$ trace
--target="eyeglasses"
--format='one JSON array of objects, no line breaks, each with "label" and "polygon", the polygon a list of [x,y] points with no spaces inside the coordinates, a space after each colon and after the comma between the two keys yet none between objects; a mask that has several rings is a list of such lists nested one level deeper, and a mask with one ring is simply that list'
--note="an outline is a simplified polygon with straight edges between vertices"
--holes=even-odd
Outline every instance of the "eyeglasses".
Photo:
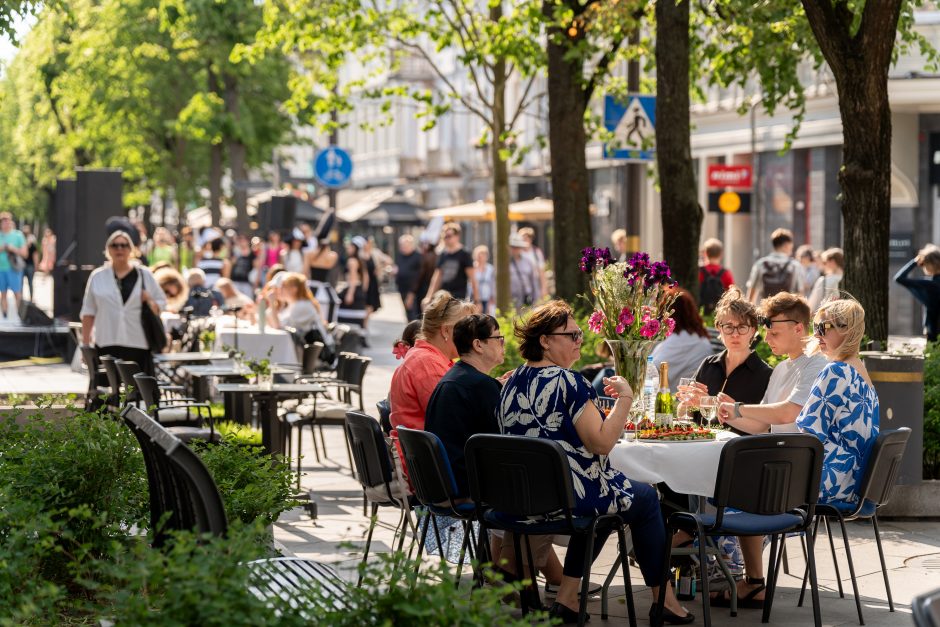
[{"label": "eyeglasses", "polygon": [[555,336],[569,336],[572,341],[576,343],[582,341],[584,337],[584,332],[579,329],[578,330],[567,332],[553,332],[544,334],[544,335]]},{"label": "eyeglasses", "polygon": [[453,231],[449,231],[445,233],[444,234],[444,238],[456,237],[457,235],[457,233]]},{"label": "eyeglasses", "polygon": [[839,328],[841,329],[846,328],[842,325],[838,325],[834,323],[827,321],[822,321],[814,324],[814,328],[813,335],[820,337],[826,335],[828,331],[834,328]]},{"label": "eyeglasses", "polygon": [[120,243],[114,242],[108,245],[108,247],[112,249],[130,249],[131,247],[129,244],[125,243]]},{"label": "eyeglasses", "polygon": [[764,317],[761,321],[762,325],[769,329],[773,327],[774,324],[787,322],[792,323],[798,323],[799,321],[791,319],[774,320]]},{"label": "eyeglasses", "polygon": [[505,341],[505,337],[502,335],[495,335],[487,338],[483,338],[482,342],[483,341],[495,340],[499,340],[498,341],[500,345],[504,345]]},{"label": "eyeglasses", "polygon": [[724,335],[746,335],[752,328],[750,325],[746,324],[739,325],[727,324],[718,325],[718,327]]}]

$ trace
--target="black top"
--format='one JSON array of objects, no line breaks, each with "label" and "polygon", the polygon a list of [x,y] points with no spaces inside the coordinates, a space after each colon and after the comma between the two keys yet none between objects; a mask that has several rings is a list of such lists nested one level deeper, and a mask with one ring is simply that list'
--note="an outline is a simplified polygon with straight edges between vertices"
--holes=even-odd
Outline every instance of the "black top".
[{"label": "black top", "polygon": [[466,270],[473,267],[473,262],[471,254],[462,248],[453,252],[442,251],[437,261],[437,267],[441,273],[441,283],[440,288],[449,291],[454,298],[463,299],[468,297],[468,279]]},{"label": "black top", "polygon": [[910,277],[909,275],[917,265],[916,258],[904,266],[894,277],[896,282],[907,288],[918,301],[925,307],[924,324],[928,341],[936,341],[940,332],[940,274],[929,277],[924,276],[918,277]]},{"label": "black top", "polygon": [[467,440],[473,435],[480,433],[498,434],[501,430],[495,415],[502,387],[496,380],[459,360],[438,383],[430,398],[426,411],[425,430],[436,435],[441,439],[451,464],[460,496],[468,496],[469,492],[464,450]]},{"label": "black top", "polygon": [[245,255],[236,253],[231,270],[231,280],[235,282],[241,282],[246,283],[250,281],[249,277],[254,265],[256,255],[255,251],[251,250]]},{"label": "black top", "polygon": [[118,278],[116,274],[114,275],[120,292],[122,297],[122,300],[125,304],[129,298],[138,279],[138,272],[135,267],[122,278]]},{"label": "black top", "polygon": [[416,284],[418,280],[421,269],[422,255],[414,250],[411,254],[406,255],[399,253],[396,259],[396,265],[398,269],[396,276],[396,284],[400,293],[405,294],[416,291]]},{"label": "black top", "polygon": [[[732,397],[735,401],[747,404],[759,404],[763,399],[771,374],[773,370],[753,350],[747,359],[728,375],[725,371],[725,358],[728,350],[724,350],[719,353],[705,358],[700,365],[694,377],[697,382],[701,382],[707,386],[709,395],[716,395],[722,391]],[[744,433],[731,428],[738,434]]]}]

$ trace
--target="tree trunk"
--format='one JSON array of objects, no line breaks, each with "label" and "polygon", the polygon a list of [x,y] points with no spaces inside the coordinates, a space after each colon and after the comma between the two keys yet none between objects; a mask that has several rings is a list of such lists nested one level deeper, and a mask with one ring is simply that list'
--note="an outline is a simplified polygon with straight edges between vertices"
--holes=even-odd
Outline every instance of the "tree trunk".
[{"label": "tree trunk", "polygon": [[[221,208],[223,165],[224,157],[222,143],[215,143],[210,145],[209,186],[209,206],[212,224],[218,227],[221,223]],[[217,75],[212,68],[210,62],[208,70],[208,85],[210,92],[220,95],[220,88]]]},{"label": "tree trunk", "polygon": [[698,250],[703,212],[698,200],[690,146],[689,1],[658,0],[656,4],[656,91],[656,138],[657,160],[661,191],[661,217],[664,236],[664,258],[671,268],[675,279],[698,300]]},{"label": "tree trunk", "polygon": [[548,69],[548,108],[551,175],[553,205],[553,265],[556,297],[574,305],[578,304],[578,295],[586,294],[587,286],[586,276],[579,268],[581,249],[593,245],[589,207],[590,203],[589,180],[585,154],[586,140],[584,115],[587,103],[584,92],[582,63],[576,59],[566,59],[569,48],[554,41],[550,35],[547,45]]},{"label": "tree trunk", "polygon": [[[496,277],[496,311],[507,312],[512,311],[509,264],[509,233],[510,229],[509,214],[509,188],[508,165],[505,157],[506,103],[507,65],[505,57],[498,57],[493,65],[493,90],[491,154],[491,160],[496,228],[494,254]],[[490,20],[495,23],[502,19],[502,4],[496,3],[490,7],[489,14]]]},{"label": "tree trunk", "polygon": [[226,112],[230,116],[231,128],[227,143],[233,190],[233,203],[236,209],[238,232],[245,233],[249,232],[249,223],[247,211],[247,190],[248,176],[246,164],[246,147],[240,135],[241,129],[240,95],[236,76],[227,73],[224,77],[225,92],[224,97]]},{"label": "tree trunk", "polygon": [[854,35],[850,31],[854,19],[846,5],[834,5],[828,0],[802,0],[808,21],[836,81],[843,129],[843,165],[838,175],[842,192],[843,237],[846,265],[843,289],[857,299],[864,308],[866,333],[870,339],[885,342],[888,332],[888,254],[890,227],[891,115],[887,84],[902,0],[884,0],[866,3]]}]

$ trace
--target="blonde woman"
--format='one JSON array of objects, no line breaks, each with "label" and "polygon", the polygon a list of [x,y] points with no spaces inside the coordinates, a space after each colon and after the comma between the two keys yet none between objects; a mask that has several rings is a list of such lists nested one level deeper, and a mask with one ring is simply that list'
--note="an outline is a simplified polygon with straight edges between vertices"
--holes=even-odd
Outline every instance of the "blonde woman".
[{"label": "blonde woman", "polygon": [[274,328],[280,328],[291,327],[304,334],[314,328],[321,329],[322,325],[322,316],[319,303],[315,299],[307,286],[305,276],[299,273],[289,272],[279,281],[280,293],[278,299],[273,293],[268,296],[267,322]]},{"label": "blonde woman", "polygon": [[820,488],[820,502],[853,511],[858,502],[857,487],[867,463],[869,454],[879,432],[879,399],[866,369],[859,356],[860,344],[865,331],[864,310],[857,301],[850,299],[830,301],[821,306],[814,318],[814,336],[818,339],[818,349],[829,361],[815,381],[808,400],[796,420],[796,424],[800,431],[814,435],[824,444],[823,471]]}]

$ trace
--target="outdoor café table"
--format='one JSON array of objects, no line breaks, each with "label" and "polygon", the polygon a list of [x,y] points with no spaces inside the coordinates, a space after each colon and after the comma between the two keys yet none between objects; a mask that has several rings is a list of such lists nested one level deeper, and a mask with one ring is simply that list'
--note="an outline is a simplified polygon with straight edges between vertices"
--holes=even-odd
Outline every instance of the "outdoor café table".
[{"label": "outdoor caf\u00e9 table", "polygon": [[245,395],[255,400],[258,404],[259,421],[261,425],[262,437],[262,444],[266,452],[273,455],[286,455],[284,448],[285,435],[284,427],[278,417],[277,410],[277,401],[282,398],[291,398],[324,392],[325,388],[319,384],[313,383],[296,384],[292,383],[275,383],[270,386],[244,383],[224,383],[217,386],[218,392]]},{"label": "outdoor caf\u00e9 table", "polygon": [[185,364],[208,363],[212,361],[224,360],[229,358],[228,353],[216,352],[173,352],[167,353],[154,354],[155,367],[166,376],[175,384],[184,384],[185,382],[176,372],[177,367]]},{"label": "outdoor caf\u00e9 table", "polygon": [[[185,365],[180,367],[180,371],[191,378],[192,397],[201,402],[210,401],[210,392],[209,379],[215,377],[224,382],[245,382],[252,374],[251,370],[243,365],[239,365],[233,360],[226,360],[222,362],[216,362],[204,365]],[[246,396],[241,395],[242,404],[236,401],[237,394],[230,393],[223,393],[223,402],[226,419],[242,423],[247,423],[247,419],[250,415],[250,402]],[[275,365],[271,367],[271,374],[285,374],[298,373],[298,369]]]},{"label": "outdoor caf\u00e9 table", "polygon": [[[238,350],[242,352],[246,359],[268,359],[273,364],[283,364],[300,365],[293,340],[290,334],[282,330],[269,328],[262,335],[256,326],[244,326],[240,325],[237,331],[238,339]],[[216,326],[216,338],[214,348],[221,351],[224,347],[236,347],[235,330],[229,326]]]}]

